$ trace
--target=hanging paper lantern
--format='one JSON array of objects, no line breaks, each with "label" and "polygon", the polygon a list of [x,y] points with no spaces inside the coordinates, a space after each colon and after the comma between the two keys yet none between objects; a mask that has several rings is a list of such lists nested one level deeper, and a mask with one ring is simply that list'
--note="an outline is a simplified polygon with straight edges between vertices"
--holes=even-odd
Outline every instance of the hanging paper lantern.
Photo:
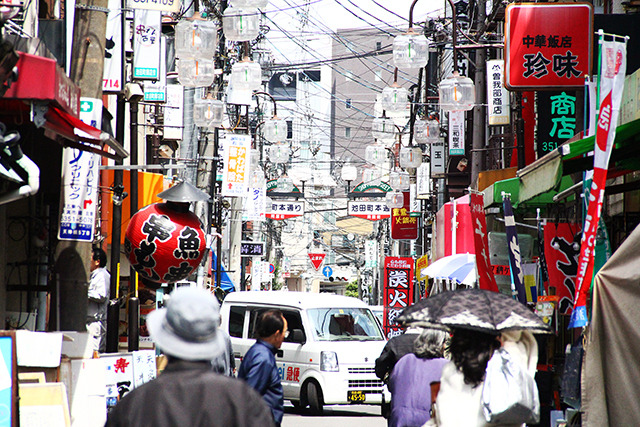
[{"label": "hanging paper lantern", "polygon": [[138,211],[131,219],[125,234],[125,252],[132,266],[143,278],[160,283],[173,283],[185,279],[197,268],[205,253],[205,236],[199,218],[187,208],[183,209],[185,204],[173,203],[169,202],[152,204]]}]

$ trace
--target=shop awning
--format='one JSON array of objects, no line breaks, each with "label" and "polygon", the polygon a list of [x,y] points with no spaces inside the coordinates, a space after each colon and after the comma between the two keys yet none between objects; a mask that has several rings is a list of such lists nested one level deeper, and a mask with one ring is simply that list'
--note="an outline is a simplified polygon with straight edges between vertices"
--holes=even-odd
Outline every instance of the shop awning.
[{"label": "shop awning", "polygon": [[520,204],[524,203],[528,206],[542,206],[553,202],[553,197],[557,194],[569,188],[574,183],[569,176],[562,177],[558,186],[536,196],[527,199],[523,199],[523,192],[520,178],[514,178],[498,181],[488,187],[484,191],[484,207],[497,206],[501,206],[503,201],[502,196],[502,192],[510,194],[511,201],[514,208],[518,208]]},{"label": "shop awning", "polygon": [[[519,203],[528,201],[539,195],[553,191],[560,191],[562,177],[577,172],[593,169],[593,150],[596,137],[592,136],[575,141],[566,143],[517,172],[517,179],[519,179]],[[640,119],[616,127],[616,135],[609,165],[609,177],[619,176],[635,170],[640,170]]]}]

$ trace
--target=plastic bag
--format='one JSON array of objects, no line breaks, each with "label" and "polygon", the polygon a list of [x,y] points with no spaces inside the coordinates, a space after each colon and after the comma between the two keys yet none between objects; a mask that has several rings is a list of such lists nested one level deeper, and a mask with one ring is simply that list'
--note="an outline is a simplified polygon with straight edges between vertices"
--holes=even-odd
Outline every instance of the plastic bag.
[{"label": "plastic bag", "polygon": [[488,423],[503,424],[520,424],[524,423],[535,424],[539,423],[540,413],[540,406],[538,390],[534,378],[527,372],[526,368],[517,363],[506,350],[500,349],[495,351],[488,363],[482,393],[482,403],[484,415]]}]

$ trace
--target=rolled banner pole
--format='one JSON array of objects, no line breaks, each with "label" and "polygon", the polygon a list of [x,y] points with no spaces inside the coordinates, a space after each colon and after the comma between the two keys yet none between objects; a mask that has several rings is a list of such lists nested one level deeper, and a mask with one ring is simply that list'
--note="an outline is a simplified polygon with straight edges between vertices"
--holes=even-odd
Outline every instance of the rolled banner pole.
[{"label": "rolled banner pole", "polygon": [[129,298],[128,311],[128,351],[130,352],[139,350],[139,328],[140,306],[140,302],[137,295],[138,293],[138,275],[136,271],[134,281],[135,279],[135,292],[134,296]]},{"label": "rolled banner pole", "polygon": [[119,322],[120,306],[118,297],[120,274],[120,263],[117,264],[116,289],[115,298],[110,298],[107,308],[107,321],[106,344],[106,352],[111,353],[118,351],[119,331]]}]

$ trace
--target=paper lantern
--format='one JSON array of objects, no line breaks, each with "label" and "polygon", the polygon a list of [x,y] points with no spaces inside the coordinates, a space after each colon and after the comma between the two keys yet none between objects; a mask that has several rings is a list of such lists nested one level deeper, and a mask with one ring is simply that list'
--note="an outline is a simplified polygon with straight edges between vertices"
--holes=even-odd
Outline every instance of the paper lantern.
[{"label": "paper lantern", "polygon": [[167,202],[151,204],[140,210],[131,218],[125,234],[125,252],[133,268],[144,278],[154,282],[163,283],[174,283],[185,279],[197,268],[205,254],[205,236],[199,218],[193,213],[188,210],[188,204]]}]

